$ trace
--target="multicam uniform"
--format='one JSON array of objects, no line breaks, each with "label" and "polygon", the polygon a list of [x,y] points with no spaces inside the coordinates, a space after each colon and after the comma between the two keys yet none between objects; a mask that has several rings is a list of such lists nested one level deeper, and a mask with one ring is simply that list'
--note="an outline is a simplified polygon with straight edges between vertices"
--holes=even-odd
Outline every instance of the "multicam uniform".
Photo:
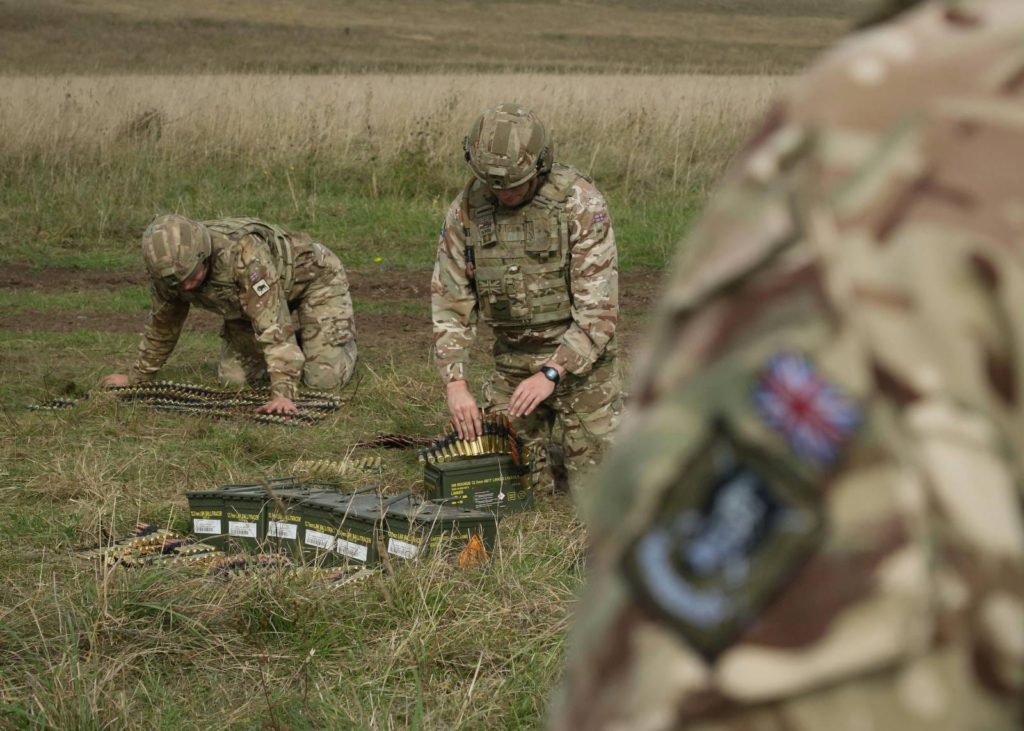
[{"label": "multicam uniform", "polygon": [[1024,5],[1017,0],[924,5],[893,24],[855,37],[832,53],[794,90],[741,157],[689,243],[692,258],[671,279],[649,361],[640,372],[628,436],[606,459],[597,494],[592,579],[582,602],[563,693],[552,716],[554,729],[956,729],[1020,729],[1024,723],[1024,524],[1020,489],[1024,468],[1024,114]]},{"label": "multicam uniform", "polygon": [[495,370],[484,388],[484,412],[506,411],[514,389],[550,359],[566,369],[566,374],[555,390],[532,414],[516,421],[533,461],[533,488],[553,490],[547,447],[555,418],[560,424],[570,487],[574,486],[580,471],[597,462],[614,427],[620,407],[621,389],[614,337],[618,314],[618,278],[615,239],[606,203],[592,182],[570,167],[556,164],[530,203],[511,211],[498,206],[483,184],[474,179],[449,207],[441,234],[432,281],[432,302],[436,359],[443,381],[464,380],[478,315],[494,329]]},{"label": "multicam uniform", "polygon": [[[269,377],[272,396],[295,399],[300,378],[311,388],[330,389],[342,386],[351,378],[356,358],[355,327],[346,274],[337,256],[305,234],[290,234],[279,227],[252,219],[238,218],[202,222],[211,237],[210,269],[202,285],[192,292],[169,286],[156,277],[151,288],[152,304],[136,361],[128,376],[133,383],[152,380],[174,349],[191,304],[224,317],[219,375],[223,382],[233,385],[265,383]],[[294,335],[298,330],[302,347]]]}]

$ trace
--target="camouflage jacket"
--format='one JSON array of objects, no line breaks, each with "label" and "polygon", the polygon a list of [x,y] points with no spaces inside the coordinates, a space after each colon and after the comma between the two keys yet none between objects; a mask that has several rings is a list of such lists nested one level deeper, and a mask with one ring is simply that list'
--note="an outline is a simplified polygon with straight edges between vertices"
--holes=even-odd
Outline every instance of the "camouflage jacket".
[{"label": "camouflage jacket", "polygon": [[[495,335],[510,349],[537,353],[546,351],[571,374],[586,375],[598,358],[612,347],[618,316],[618,266],[614,232],[605,199],[590,181],[577,174],[564,201],[564,217],[568,226],[568,260],[565,274],[571,306],[569,320],[525,327],[495,327]],[[439,240],[432,280],[432,307],[435,342],[434,354],[443,382],[465,379],[470,347],[475,337],[480,305],[473,267],[467,264],[465,253],[467,237],[462,215],[465,190],[453,202],[447,212]],[[503,211],[502,216],[512,217],[539,203],[535,200],[515,212]]]},{"label": "camouflage jacket", "polygon": [[197,290],[187,291],[167,287],[161,281],[153,281],[151,288],[151,307],[136,359],[129,376],[132,383],[151,380],[164,364],[175,346],[191,305],[216,313],[226,320],[248,320],[266,359],[272,395],[295,398],[305,358],[296,341],[288,303],[306,284],[305,270],[316,271],[312,266],[304,266],[315,254],[316,244],[303,235],[290,237],[292,261],[289,282],[282,282],[281,265],[265,237],[252,233],[231,238],[211,229],[212,252],[208,262],[210,269],[202,285]]},{"label": "camouflage jacket", "polygon": [[739,158],[685,246],[663,302],[652,346],[634,386],[637,408],[620,431],[624,438],[605,460],[592,512],[593,565],[552,727],[558,729],[1018,728],[1024,713],[1024,527],[1021,486],[1024,468],[1024,136],[1024,2],[993,0],[923,5],[892,24],[855,36],[832,52],[794,88]]}]

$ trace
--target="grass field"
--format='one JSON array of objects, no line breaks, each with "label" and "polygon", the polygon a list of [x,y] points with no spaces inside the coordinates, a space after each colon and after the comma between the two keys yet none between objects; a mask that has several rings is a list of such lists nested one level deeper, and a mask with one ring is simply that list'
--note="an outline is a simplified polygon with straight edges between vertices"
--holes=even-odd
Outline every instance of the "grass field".
[{"label": "grass field", "polygon": [[432,0],[322,0],[203,2],[199,0],[87,0],[2,0],[0,10],[0,68],[22,73],[281,71],[296,73],[353,71],[502,70],[763,73],[789,72],[805,64],[812,56],[843,31],[850,18],[863,13],[873,0],[572,0],[459,0],[451,3]]},{"label": "grass field", "polygon": [[[537,729],[559,670],[587,538],[565,497],[543,496],[537,510],[502,522],[497,553],[486,567],[462,571],[443,559],[407,564],[340,589],[308,576],[272,573],[215,580],[172,570],[112,570],[75,557],[75,550],[127,531],[138,519],[184,528],[185,490],[287,475],[296,459],[343,458],[359,440],[384,432],[436,435],[446,424],[442,391],[430,360],[429,271],[442,212],[466,179],[458,146],[478,111],[508,97],[533,105],[553,129],[559,157],[592,174],[610,201],[623,269],[622,347],[628,362],[654,304],[662,271],[723,167],[791,72],[837,35],[867,0],[627,0],[619,2],[378,1],[204,2],[193,0],[0,0],[0,489],[5,509],[0,514],[0,727],[54,729],[189,728],[272,729]],[[152,216],[169,210],[201,218],[247,213],[315,234],[338,253],[349,269],[359,331],[360,364],[341,411],[319,427],[298,429],[200,420],[146,411],[97,395],[69,412],[33,413],[25,407],[41,398],[92,391],[103,375],[127,366],[148,307],[137,237]],[[216,318],[196,312],[163,375],[174,380],[214,383],[218,343]],[[413,453],[378,450],[384,470],[375,478],[388,494],[422,485]],[[472,383],[477,387],[487,372],[488,344],[483,338],[473,352]]]}]

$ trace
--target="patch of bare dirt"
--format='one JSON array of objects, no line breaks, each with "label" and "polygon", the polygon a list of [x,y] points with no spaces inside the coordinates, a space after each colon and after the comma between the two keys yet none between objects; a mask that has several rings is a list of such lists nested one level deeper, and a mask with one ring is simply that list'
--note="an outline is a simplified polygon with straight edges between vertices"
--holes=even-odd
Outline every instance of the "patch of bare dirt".
[{"label": "patch of bare dirt", "polygon": [[[431,347],[432,335],[429,316],[360,312],[360,301],[395,302],[428,302],[430,272],[398,270],[388,271],[354,271],[348,273],[355,305],[359,347],[399,350],[422,350],[425,355]],[[145,285],[147,280],[143,273],[122,272],[114,273],[65,269],[33,269],[27,266],[9,266],[0,272],[0,287],[47,292],[54,291],[105,289]],[[0,329],[19,331],[45,331],[62,333],[86,330],[118,334],[140,334],[144,326],[145,315],[103,314],[78,311],[47,313],[29,310],[0,316]],[[623,351],[630,352],[642,328],[635,327],[638,321],[645,322],[661,291],[663,274],[659,271],[632,271],[620,275],[620,294],[624,316],[629,318],[630,327],[622,327],[619,338]],[[215,333],[220,329],[221,318],[193,307],[186,323],[184,332]],[[482,326],[478,343],[489,347],[489,332]]]},{"label": "patch of bare dirt", "polygon": [[[0,289],[24,289],[46,292],[110,289],[148,284],[148,279],[144,271],[110,272],[64,268],[36,268],[23,264],[12,264],[0,269]],[[355,269],[348,272],[353,299],[377,301],[428,300],[430,293],[430,271]],[[620,287],[623,307],[636,311],[648,309],[660,290],[663,272],[650,270],[624,272],[620,276]],[[4,320],[0,318],[0,327],[4,326]]]},{"label": "patch of bare dirt", "polygon": [[112,289],[133,286],[140,286],[148,283],[148,278],[143,271],[111,272],[65,268],[36,268],[22,264],[9,264],[0,269],[0,289],[27,289],[44,292],[75,291],[98,289]]}]

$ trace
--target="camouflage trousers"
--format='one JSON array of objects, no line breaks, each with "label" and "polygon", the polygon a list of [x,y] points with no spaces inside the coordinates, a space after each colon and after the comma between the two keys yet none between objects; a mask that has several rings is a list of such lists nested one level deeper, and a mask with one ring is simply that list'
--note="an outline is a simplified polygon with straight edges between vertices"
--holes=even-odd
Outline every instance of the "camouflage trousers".
[{"label": "camouflage trousers", "polygon": [[[561,433],[560,443],[570,492],[578,498],[585,473],[599,462],[604,450],[608,447],[622,408],[622,382],[615,353],[608,353],[597,362],[591,372],[583,377],[566,374],[550,397],[543,402],[527,417],[512,420],[523,440],[531,461],[531,480],[534,490],[539,493],[554,493],[556,488],[550,455],[556,423]],[[520,382],[536,372],[548,357],[523,354],[496,353],[497,369],[483,386],[484,412],[488,414],[507,412],[510,398]]]},{"label": "camouflage trousers", "polygon": [[[340,260],[332,253],[324,249],[322,266],[309,274],[310,280],[293,285],[289,303],[293,329],[305,358],[302,377],[303,384],[312,389],[331,390],[343,387],[353,377],[357,356],[353,311],[346,274]],[[222,346],[217,375],[224,385],[240,385],[261,386],[270,383],[266,363],[250,322],[246,320],[225,320],[221,332]]]}]

